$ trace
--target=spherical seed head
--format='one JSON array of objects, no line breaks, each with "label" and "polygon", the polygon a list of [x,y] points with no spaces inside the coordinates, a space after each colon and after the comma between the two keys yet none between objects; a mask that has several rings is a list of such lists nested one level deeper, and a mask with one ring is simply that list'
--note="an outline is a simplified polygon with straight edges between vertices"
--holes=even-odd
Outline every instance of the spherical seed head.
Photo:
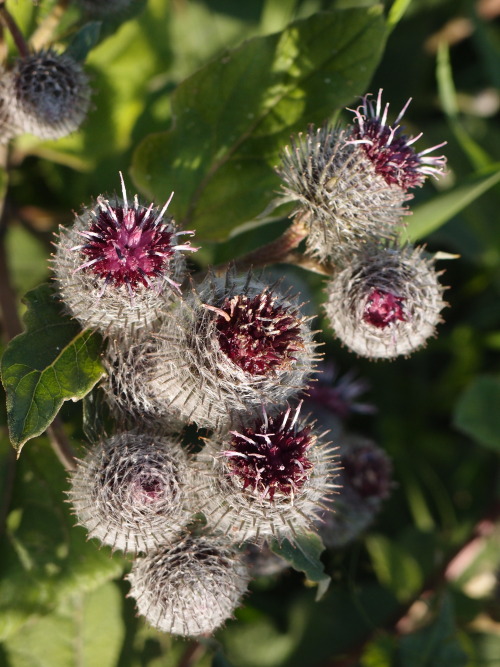
[{"label": "spherical seed head", "polygon": [[13,115],[18,134],[26,132],[43,139],[57,139],[65,136],[78,129],[85,118],[89,107],[91,91],[88,83],[88,79],[80,64],[67,54],[58,54],[49,48],[17,59],[4,84],[4,95],[8,96],[15,108]]},{"label": "spherical seed head", "polygon": [[377,238],[393,239],[403,227],[404,216],[407,212],[405,205],[406,200],[411,197],[406,191],[389,183],[378,173],[362,148],[352,141],[352,131],[329,127],[315,129],[311,127],[305,135],[299,134],[283,152],[278,172],[284,182],[282,188],[283,201],[293,201],[297,203],[296,213],[305,210],[310,212],[306,222],[309,232],[306,242],[307,251],[322,261],[333,259],[336,265],[348,263],[352,250]]},{"label": "spherical seed head", "polygon": [[243,564],[242,555],[223,538],[208,536],[188,536],[156,553],[137,559],[128,578],[131,584],[130,596],[136,599],[138,611],[154,627],[161,631],[184,636],[210,635],[231,617],[246,591],[249,580],[248,570]]},{"label": "spherical seed head", "polygon": [[330,499],[335,508],[334,512],[324,513],[316,526],[326,546],[333,548],[339,548],[351,542],[369,527],[381,509],[382,503],[389,495],[393,486],[392,475],[392,464],[386,453],[371,440],[355,434],[345,434],[338,439],[340,458],[339,492]]},{"label": "spherical seed head", "polygon": [[336,472],[335,457],[313,432],[312,426],[299,418],[300,405],[296,410],[287,409],[272,419],[265,414],[259,421],[254,421],[222,438],[209,440],[197,459],[200,508],[213,530],[221,531],[235,542],[251,541],[259,544],[272,537],[279,539],[285,537],[293,541],[295,535],[310,528],[322,506],[322,499],[331,491]]},{"label": "spherical seed head", "polygon": [[327,287],[328,300],[324,307],[327,316],[336,334],[342,342],[359,355],[371,358],[393,358],[399,355],[407,355],[425,344],[428,338],[434,335],[436,326],[441,320],[440,314],[445,304],[442,298],[444,289],[439,282],[433,259],[424,257],[422,249],[409,247],[401,248],[387,246],[367,248],[353,257],[351,265],[339,272]]},{"label": "spherical seed head", "polygon": [[446,142],[417,153],[412,145],[422,136],[409,137],[404,134],[399,124],[411,100],[407,102],[393,124],[387,124],[389,104],[382,105],[382,90],[380,88],[376,100],[371,99],[371,94],[365,95],[362,99],[362,103],[354,112],[355,127],[350,141],[362,148],[368,158],[372,163],[376,172],[382,176],[388,184],[395,185],[404,190],[422,186],[427,176],[431,175],[437,177],[443,174],[445,170],[446,160],[445,156],[430,156],[429,153],[443,146]]},{"label": "spherical seed head", "polygon": [[196,510],[189,507],[189,483],[191,479],[186,457],[176,440],[132,433],[122,433],[97,444],[79,464],[71,480],[71,489],[69,493],[79,524],[87,528],[90,537],[96,537],[104,544],[123,551],[133,553],[155,549],[175,538]]},{"label": "spherical seed head", "polygon": [[150,327],[168,303],[178,297],[180,283],[185,277],[185,262],[181,251],[194,251],[189,242],[179,243],[179,235],[192,233],[179,231],[172,219],[165,216],[168,203],[162,208],[141,205],[137,197],[129,204],[122,178],[123,198],[108,199],[103,196],[98,197],[95,205],[78,216],[70,229],[61,228],[53,261],[53,267],[62,298],[72,314],[85,327],[97,328],[105,334],[119,334]]},{"label": "spherical seed head", "polygon": [[301,316],[296,300],[267,286],[248,275],[240,279],[228,274],[224,280],[210,275],[162,322],[159,334],[149,341],[150,349],[146,356],[138,354],[127,362],[126,372],[143,407],[148,404],[155,414],[164,413],[185,422],[194,422],[200,427],[218,430],[226,428],[237,415],[252,411],[258,415],[263,402],[278,406],[305,387],[317,357],[308,318]]}]

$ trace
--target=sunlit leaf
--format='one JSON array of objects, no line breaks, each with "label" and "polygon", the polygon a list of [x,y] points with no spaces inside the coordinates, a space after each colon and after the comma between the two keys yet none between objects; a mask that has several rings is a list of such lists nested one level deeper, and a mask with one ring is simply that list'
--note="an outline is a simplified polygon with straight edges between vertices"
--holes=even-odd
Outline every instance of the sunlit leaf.
[{"label": "sunlit leaf", "polygon": [[313,533],[306,533],[294,536],[293,543],[286,539],[279,543],[275,540],[271,545],[271,550],[276,554],[283,558],[295,569],[304,573],[309,581],[313,582],[318,584],[317,596],[317,600],[321,599],[328,589],[331,579],[324,571],[324,566],[320,559],[321,554],[325,548],[319,536]]},{"label": "sunlit leaf", "polygon": [[27,293],[25,300],[28,309],[24,318],[26,331],[12,340],[5,351],[1,363],[2,379],[7,395],[7,410],[9,431],[12,443],[19,452],[26,441],[42,433],[51,423],[64,401],[81,399],[87,394],[102,376],[104,371],[100,359],[100,340],[94,333],[88,330],[82,332],[78,323],[63,313],[61,304],[55,296],[50,285],[45,284]]},{"label": "sunlit leaf", "polygon": [[466,389],[461,396],[456,406],[454,416],[454,425],[459,429],[481,444],[498,452],[500,451],[500,377],[483,375],[476,378]]},{"label": "sunlit leaf", "polygon": [[132,174],[138,186],[156,200],[164,200],[170,191],[175,190],[172,212],[185,228],[195,227],[201,239],[223,239],[237,226],[254,218],[266,208],[280,184],[273,167],[293,131],[306,130],[310,123],[323,123],[336,111],[362,93],[376,67],[385,39],[385,26],[379,5],[374,7],[321,13],[293,23],[281,33],[249,40],[240,47],[224,54],[183,82],[172,95],[173,127],[166,132],[151,135],[140,143],[134,155]]}]

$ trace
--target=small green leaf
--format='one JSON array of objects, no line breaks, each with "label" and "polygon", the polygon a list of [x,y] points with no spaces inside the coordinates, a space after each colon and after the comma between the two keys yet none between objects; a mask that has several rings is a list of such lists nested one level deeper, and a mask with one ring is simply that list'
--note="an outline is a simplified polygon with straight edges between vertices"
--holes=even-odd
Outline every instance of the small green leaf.
[{"label": "small green leaf", "polygon": [[148,136],[139,145],[134,155],[132,173],[135,183],[152,198],[161,201],[173,190],[172,213],[185,228],[195,228],[201,239],[224,239],[236,227],[255,218],[268,206],[279,186],[279,180],[273,169],[292,132],[306,130],[310,123],[321,124],[363,92],[376,66],[385,42],[385,25],[380,4],[373,7],[319,13],[291,24],[280,33],[251,39],[238,48],[227,52],[181,83],[172,96],[173,126],[169,131]]},{"label": "small green leaf", "polygon": [[96,46],[99,41],[101,30],[101,21],[93,21],[83,26],[73,37],[71,42],[66,50],[66,54],[72,57],[74,60],[84,62],[89,52]]},{"label": "small green leaf", "polygon": [[496,163],[484,173],[471,177],[469,181],[443,194],[435,196],[430,200],[416,207],[410,219],[408,230],[408,234],[411,241],[415,241],[429,234],[437,229],[491,188],[500,182],[500,164]]},{"label": "small green leaf", "polygon": [[456,406],[453,421],[455,426],[460,430],[470,436],[479,443],[500,453],[500,377],[484,375],[476,378],[466,389],[461,396]]},{"label": "small green leaf", "polygon": [[286,538],[280,543],[273,541],[271,545],[271,550],[276,554],[286,560],[295,569],[304,573],[309,581],[319,584],[318,585],[316,600],[320,600],[326,592],[329,586],[331,579],[324,571],[324,566],[320,559],[320,557],[325,548],[320,538],[317,534],[309,532],[295,536],[292,543]]},{"label": "small green leaf", "polygon": [[55,296],[50,285],[44,284],[26,294],[24,300],[28,309],[24,319],[27,330],[10,342],[2,358],[1,366],[2,380],[7,396],[7,410],[9,431],[12,443],[19,452],[26,441],[41,434],[51,423],[65,400],[78,400],[84,397],[104,374],[100,359],[100,339],[90,330],[81,331],[79,323],[63,314],[61,305]]},{"label": "small green leaf", "polygon": [[454,612],[450,594],[445,594],[439,603],[438,616],[431,625],[417,632],[407,636],[403,636],[400,641],[397,664],[403,667],[453,667],[464,667],[469,664],[468,657],[462,649],[456,635]]}]

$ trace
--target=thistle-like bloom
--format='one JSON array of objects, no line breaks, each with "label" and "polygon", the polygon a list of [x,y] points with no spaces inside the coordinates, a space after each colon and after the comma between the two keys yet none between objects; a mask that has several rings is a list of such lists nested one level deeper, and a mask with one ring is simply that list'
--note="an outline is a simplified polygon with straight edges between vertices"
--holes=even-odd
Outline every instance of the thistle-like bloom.
[{"label": "thistle-like bloom", "polygon": [[263,403],[279,405],[305,387],[316,360],[315,347],[307,318],[301,315],[297,302],[252,278],[236,279],[230,274],[223,280],[210,275],[163,322],[158,334],[134,345],[125,352],[115,351],[110,369],[112,402],[117,402],[116,396],[125,395],[129,398],[129,410],[150,415],[155,419],[171,418],[195,423],[200,427],[218,430],[225,428],[237,415],[251,411],[258,413]]},{"label": "thistle-like bloom", "polygon": [[211,528],[224,533],[232,540],[238,542],[250,541],[260,543],[271,537],[293,539],[294,535],[310,528],[318,512],[323,506],[322,500],[334,488],[335,458],[313,431],[313,425],[299,418],[300,405],[295,411],[289,408],[272,418],[265,413],[258,421],[252,420],[238,430],[233,430],[223,438],[209,440],[197,459],[200,482],[199,498],[201,503],[200,510],[204,513]]},{"label": "thistle-like bloom", "polygon": [[171,438],[149,436],[132,433],[122,433],[97,444],[78,465],[77,470],[72,477],[69,495],[79,523],[88,529],[89,537],[96,537],[104,544],[123,551],[132,553],[148,551],[168,543],[178,535],[197,509],[189,510],[190,491],[189,482],[191,478],[186,456],[177,441]]},{"label": "thistle-like bloom", "polygon": [[363,104],[355,110],[355,125],[345,129],[326,127],[315,130],[311,127],[306,135],[299,134],[284,151],[278,171],[283,180],[282,200],[297,202],[295,213],[306,211],[310,214],[303,218],[310,231],[306,241],[307,251],[321,261],[333,259],[336,265],[348,265],[352,251],[361,245],[384,239],[394,240],[404,226],[404,217],[408,212],[404,203],[413,197],[409,189],[422,185],[427,175],[438,176],[444,172],[445,157],[428,155],[444,144],[416,153],[412,147],[420,136],[407,138],[398,124],[408,105],[402,110],[393,126],[387,124],[388,104],[382,111],[381,90],[374,105],[368,94],[363,99]]},{"label": "thistle-like bloom", "polygon": [[137,559],[128,578],[131,583],[130,596],[136,599],[138,611],[154,627],[161,631],[184,636],[210,635],[221,626],[233,613],[247,589],[249,576],[240,553],[225,540],[218,536],[185,536],[174,545],[162,549],[156,553]]},{"label": "thistle-like bloom", "polygon": [[9,115],[13,125],[13,134],[30,133],[42,139],[57,139],[65,136],[78,129],[85,118],[89,107],[91,91],[88,83],[88,79],[80,64],[67,54],[58,54],[49,48],[17,59],[11,70],[5,73],[0,84],[0,95],[4,104],[10,111]]},{"label": "thistle-like bloom", "polygon": [[389,497],[393,485],[392,476],[392,464],[386,453],[371,440],[350,433],[339,438],[338,443],[340,455],[339,491],[332,500],[335,504],[335,512],[325,513],[316,525],[326,546],[336,548],[346,545],[360,535],[374,520],[381,508],[383,501]]},{"label": "thistle-like bloom", "polygon": [[172,219],[165,216],[170,199],[162,208],[141,205],[136,194],[132,205],[128,201],[125,186],[120,173],[123,199],[115,197],[113,201],[99,195],[96,205],[76,217],[73,227],[60,229],[53,266],[62,298],[72,314],[85,327],[97,328],[106,335],[149,327],[158,318],[160,310],[179,293],[179,286],[185,276],[185,261],[180,251],[195,251],[188,242],[178,244],[178,236],[193,233],[179,231]]},{"label": "thistle-like bloom", "polygon": [[437,145],[417,153],[412,145],[422,136],[422,132],[414,137],[409,137],[404,134],[399,124],[411,101],[411,97],[406,103],[393,124],[387,124],[389,104],[382,105],[382,89],[380,89],[375,102],[369,93],[362,98],[362,103],[354,112],[356,125],[349,143],[360,146],[374,166],[376,172],[382,176],[389,185],[395,185],[404,190],[422,186],[428,174],[437,177],[442,176],[445,170],[446,160],[445,156],[431,156],[430,153],[444,146],[446,142]]},{"label": "thistle-like bloom", "polygon": [[446,304],[442,299],[443,289],[438,280],[438,274],[434,268],[434,259],[425,257],[421,248],[400,248],[387,246],[366,248],[353,257],[350,265],[337,274],[327,287],[328,300],[324,307],[328,319],[338,338],[353,351],[362,356],[370,358],[393,358],[399,355],[407,355],[425,344],[428,338],[434,335],[436,326],[441,320],[440,312]]}]

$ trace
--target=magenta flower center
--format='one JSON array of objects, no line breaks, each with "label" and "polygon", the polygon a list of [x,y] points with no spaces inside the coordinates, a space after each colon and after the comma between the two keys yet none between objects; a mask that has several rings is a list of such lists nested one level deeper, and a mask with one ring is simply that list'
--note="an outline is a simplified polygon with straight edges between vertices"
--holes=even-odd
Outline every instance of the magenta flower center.
[{"label": "magenta flower center", "polygon": [[231,472],[242,480],[244,489],[250,488],[272,501],[276,492],[292,497],[296,490],[300,489],[308,477],[308,472],[314,464],[307,458],[307,451],[312,443],[312,437],[308,428],[298,429],[295,425],[295,419],[289,427],[287,423],[290,410],[285,413],[281,413],[275,418],[270,418],[252,428],[246,428],[239,432],[232,432],[231,449],[223,453],[228,459]]},{"label": "magenta flower center", "polygon": [[383,452],[376,450],[369,446],[365,446],[356,449],[342,456],[341,462],[346,478],[359,495],[364,498],[376,497],[382,499],[388,497],[390,493],[392,474],[391,476],[392,467],[389,460]]},{"label": "magenta flower center", "polygon": [[136,477],[132,482],[132,496],[135,501],[142,504],[148,504],[153,503],[161,499],[164,494],[164,485],[159,478],[148,474],[144,474]]},{"label": "magenta flower center", "polygon": [[408,138],[401,132],[400,128],[383,125],[377,118],[369,118],[364,120],[362,128],[359,124],[353,131],[353,139],[362,140],[359,144],[375,167],[375,171],[382,176],[389,185],[394,184],[405,190],[416,187],[421,186],[425,180],[425,174],[421,172],[421,161],[418,155],[408,143]]},{"label": "magenta flower center", "polygon": [[373,289],[368,298],[363,315],[363,319],[366,323],[379,328],[384,328],[398,321],[406,321],[404,310],[404,298],[395,296],[392,293],[377,289]]},{"label": "magenta flower center", "polygon": [[151,286],[151,279],[160,275],[165,271],[174,251],[172,243],[173,232],[170,230],[155,217],[152,208],[126,208],[122,206],[112,206],[107,204],[105,208],[101,205],[97,217],[88,230],[82,233],[87,242],[80,250],[89,259],[82,267],[95,273],[117,287],[124,284],[135,289],[138,285]]},{"label": "magenta flower center", "polygon": [[301,335],[301,321],[297,316],[297,311],[276,304],[276,297],[265,291],[252,299],[244,295],[238,295],[230,299],[226,298],[219,312],[220,314],[216,321],[219,344],[223,352],[238,366],[251,375],[268,375],[287,366],[297,358],[293,354],[304,347]]}]

